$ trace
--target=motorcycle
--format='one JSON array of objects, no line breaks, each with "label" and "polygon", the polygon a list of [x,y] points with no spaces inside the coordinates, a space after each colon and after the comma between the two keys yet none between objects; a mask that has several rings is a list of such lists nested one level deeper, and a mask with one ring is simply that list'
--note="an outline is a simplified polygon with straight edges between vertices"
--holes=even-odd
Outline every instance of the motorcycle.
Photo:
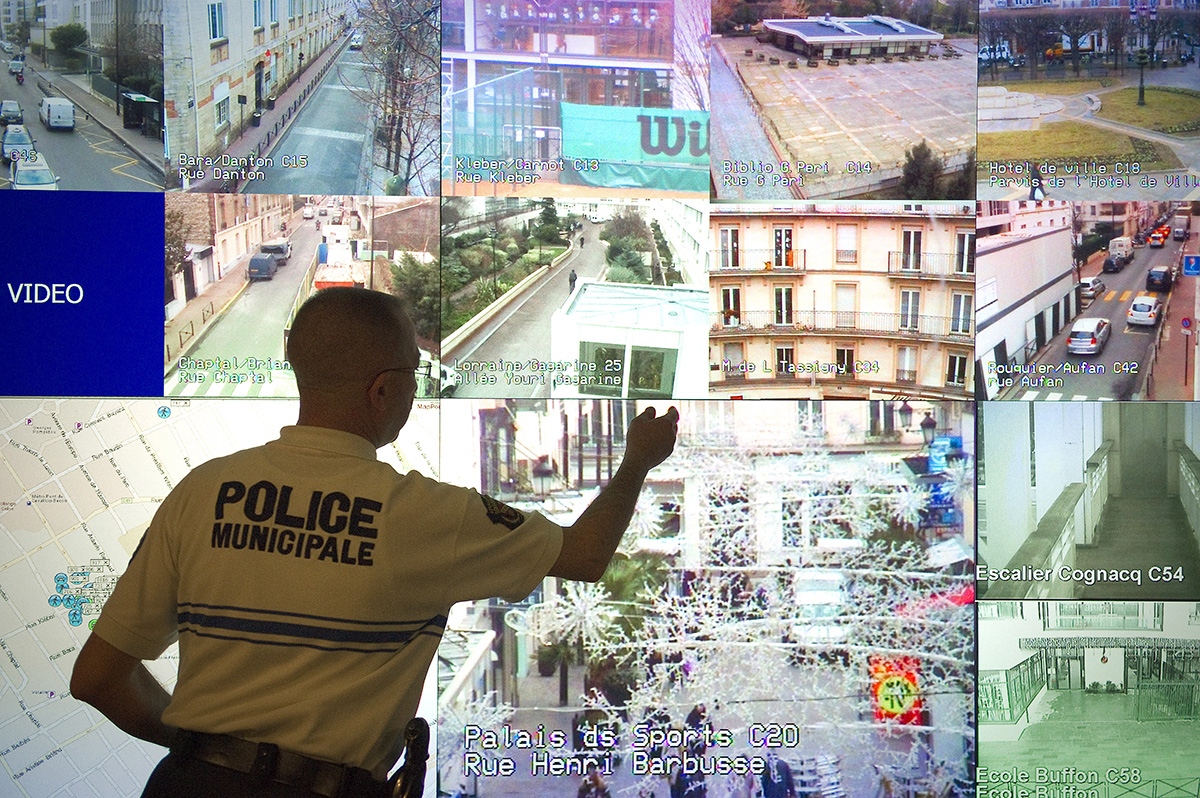
[{"label": "motorcycle", "polygon": [[16,80],[19,85],[23,85],[24,81],[24,77],[23,72],[17,72],[16,75]]}]

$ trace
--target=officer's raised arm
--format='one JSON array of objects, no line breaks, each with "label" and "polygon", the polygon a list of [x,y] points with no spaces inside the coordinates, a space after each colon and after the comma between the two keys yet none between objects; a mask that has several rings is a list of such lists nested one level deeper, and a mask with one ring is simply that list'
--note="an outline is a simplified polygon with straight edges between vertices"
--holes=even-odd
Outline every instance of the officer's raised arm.
[{"label": "officer's raised arm", "polygon": [[601,578],[613,556],[630,521],[645,478],[650,470],[665,460],[672,452],[675,444],[679,414],[674,406],[663,415],[656,417],[656,411],[651,407],[632,420],[627,431],[627,446],[621,465],[609,483],[584,511],[573,525],[564,529],[562,551],[547,575],[563,578],[593,582]]}]

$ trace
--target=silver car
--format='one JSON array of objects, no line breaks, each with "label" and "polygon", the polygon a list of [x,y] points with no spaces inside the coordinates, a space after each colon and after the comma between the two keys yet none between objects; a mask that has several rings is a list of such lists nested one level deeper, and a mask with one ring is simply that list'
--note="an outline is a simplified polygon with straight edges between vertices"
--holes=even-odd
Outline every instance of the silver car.
[{"label": "silver car", "polygon": [[1082,299],[1094,300],[1107,289],[1105,284],[1100,277],[1090,277],[1082,279],[1080,285]]},{"label": "silver car", "polygon": [[1067,352],[1074,354],[1097,354],[1101,353],[1109,337],[1111,330],[1111,324],[1105,319],[1092,318],[1079,320],[1073,326],[1067,341]]}]

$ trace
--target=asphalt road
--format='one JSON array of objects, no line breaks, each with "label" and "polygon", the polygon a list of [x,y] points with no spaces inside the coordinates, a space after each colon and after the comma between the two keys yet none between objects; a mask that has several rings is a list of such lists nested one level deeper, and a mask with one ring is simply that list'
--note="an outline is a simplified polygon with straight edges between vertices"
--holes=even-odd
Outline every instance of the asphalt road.
[{"label": "asphalt road", "polygon": [[[1063,386],[1031,388],[1019,393],[1017,398],[1047,400],[1096,400],[1100,399],[1127,400],[1131,398],[1145,372],[1149,351],[1159,327],[1126,324],[1126,315],[1133,298],[1145,291],[1146,274],[1152,267],[1172,265],[1183,242],[1169,241],[1162,249],[1143,247],[1135,249],[1135,259],[1120,272],[1100,274],[1107,289],[1076,318],[1052,339],[1049,350],[1038,362],[1054,365],[1058,363],[1104,365],[1104,373],[1081,374],[1055,373],[1048,375],[1063,380]],[[1113,325],[1108,343],[1099,355],[1076,355],[1066,353],[1066,339],[1075,320],[1104,317]],[[1164,302],[1167,297],[1162,292],[1156,292]],[[1130,369],[1129,364],[1134,364],[1137,369]]]},{"label": "asphalt road", "polygon": [[[346,49],[300,111],[285,134],[281,137],[269,154],[274,160],[274,166],[265,169],[265,179],[244,182],[242,190],[264,194],[294,194],[367,195],[373,193],[368,185],[371,151],[372,110],[368,100],[371,88],[371,76],[360,51]],[[304,167],[284,166],[285,156],[292,159],[307,158]]]},{"label": "asphalt road", "polygon": [[[205,337],[187,355],[193,360],[217,359],[236,360],[243,364],[247,358],[284,361],[284,328],[307,266],[311,262],[320,238],[311,219],[300,224],[290,237],[293,251],[288,263],[277,271],[271,280],[253,280],[223,314],[214,322]],[[263,382],[235,382],[214,370],[205,371],[205,383],[182,383],[179,371],[172,372],[165,394],[175,396],[296,396],[295,380],[290,371],[260,369],[256,370],[240,367],[229,371],[238,376],[253,371],[268,378]]]},{"label": "asphalt road", "polygon": [[[573,236],[585,235],[586,242],[583,248],[554,268],[552,272],[493,318],[474,335],[459,346],[447,364],[457,369],[461,381],[473,372],[458,367],[456,362],[469,361],[491,362],[510,361],[527,362],[533,357],[547,362],[551,357],[550,323],[552,314],[567,301],[569,296],[569,274],[573,268],[579,279],[599,278],[606,265],[605,255],[607,248],[597,237],[604,225],[584,223],[584,229]],[[496,384],[460,383],[454,395],[458,397],[489,398],[544,398],[550,395],[550,385],[509,384],[503,375]]]},{"label": "asphalt road", "polygon": [[[34,139],[37,151],[42,154],[53,173],[60,178],[58,190],[95,191],[130,191],[163,192],[163,179],[130,152],[106,130],[87,117],[77,107],[75,130],[47,130],[38,118],[38,108],[43,95],[36,87],[36,80],[30,76],[23,85],[16,84],[15,76],[0,72],[0,98],[17,100],[22,108],[25,125]],[[9,165],[4,163],[0,175],[0,190],[9,188]]]}]

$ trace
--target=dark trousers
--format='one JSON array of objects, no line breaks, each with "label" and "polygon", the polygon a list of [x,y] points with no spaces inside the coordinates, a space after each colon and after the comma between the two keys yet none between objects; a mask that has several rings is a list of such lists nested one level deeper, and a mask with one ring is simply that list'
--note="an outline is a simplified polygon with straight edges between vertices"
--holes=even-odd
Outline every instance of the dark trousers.
[{"label": "dark trousers", "polygon": [[[160,762],[151,775],[142,794],[142,798],[320,798],[314,793],[272,781],[262,781],[240,772],[222,767],[172,751]],[[372,795],[362,793],[345,798],[383,798],[388,794],[382,790]]]}]

